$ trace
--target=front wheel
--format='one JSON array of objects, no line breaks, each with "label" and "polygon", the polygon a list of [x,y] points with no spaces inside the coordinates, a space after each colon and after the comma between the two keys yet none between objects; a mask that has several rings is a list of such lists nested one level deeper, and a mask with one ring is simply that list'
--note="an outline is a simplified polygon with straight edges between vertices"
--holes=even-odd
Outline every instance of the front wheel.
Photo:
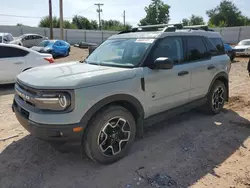
[{"label": "front wheel", "polygon": [[129,111],[124,108],[120,106],[109,106],[98,113],[93,120],[89,125],[83,139],[83,145],[86,153],[89,158],[96,162],[104,164],[109,164],[117,161],[126,155],[131,147],[135,137],[136,129],[136,124],[134,119],[132,115]]},{"label": "front wheel", "polygon": [[208,98],[207,102],[204,107],[204,111],[209,114],[216,114],[220,113],[224,106],[224,104],[226,100],[227,95],[227,91],[226,87],[224,83],[218,80],[213,84],[213,85],[208,96]]}]

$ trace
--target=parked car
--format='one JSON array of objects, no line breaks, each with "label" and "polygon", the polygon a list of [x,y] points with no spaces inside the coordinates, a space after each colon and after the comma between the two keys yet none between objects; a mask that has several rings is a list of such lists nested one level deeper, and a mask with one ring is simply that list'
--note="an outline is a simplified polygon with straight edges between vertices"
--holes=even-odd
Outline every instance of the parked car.
[{"label": "parked car", "polygon": [[12,44],[0,44],[0,84],[5,84],[14,83],[17,75],[22,72],[33,67],[35,67],[43,65],[47,65],[54,62],[54,61],[51,54],[42,54],[27,48]]},{"label": "parked car", "polygon": [[236,54],[238,56],[242,55],[246,55],[249,56],[250,54],[250,39],[245,39],[247,40],[243,40],[238,43],[237,46],[235,46],[233,50]]},{"label": "parked car", "polygon": [[234,50],[233,52],[233,48],[228,44],[224,43],[224,47],[226,52],[230,58],[232,62],[234,59],[236,55]]},{"label": "parked car", "polygon": [[13,34],[7,33],[0,33],[0,43],[4,43],[7,44],[14,40],[13,36],[11,35]]},{"label": "parked car", "polygon": [[[219,114],[228,98],[228,76],[231,66],[231,60],[225,52],[223,43],[219,33],[197,29],[181,29],[180,25],[171,27],[165,24],[156,26],[142,26],[118,35],[114,35],[104,42],[86,58],[85,63],[71,62],[34,68],[18,75],[15,87],[17,91],[14,98],[13,109],[19,122],[32,134],[41,139],[49,141],[76,141],[80,142],[87,155],[91,159],[97,162],[105,164],[113,163],[126,155],[133,143],[136,135],[141,136],[143,132],[143,126],[151,122],[156,123],[177,114],[199,107],[209,114]],[[217,42],[214,45],[210,39]]]},{"label": "parked car", "polygon": [[70,52],[71,49],[70,44],[65,41],[61,40],[44,40],[37,46],[32,47],[33,50],[43,53],[49,53],[53,55],[53,57],[64,56],[68,56]]},{"label": "parked car", "polygon": [[14,39],[11,43],[11,44],[15,44],[26,47],[30,47],[38,45],[41,41],[46,40],[49,38],[41,35],[35,34],[25,34],[23,35],[22,35],[18,37],[14,38]]}]

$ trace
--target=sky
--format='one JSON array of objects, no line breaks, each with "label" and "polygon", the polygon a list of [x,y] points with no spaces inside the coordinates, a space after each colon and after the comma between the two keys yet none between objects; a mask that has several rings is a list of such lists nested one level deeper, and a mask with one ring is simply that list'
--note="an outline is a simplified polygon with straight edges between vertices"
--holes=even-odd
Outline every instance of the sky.
[{"label": "sky", "polygon": [[[144,7],[150,4],[150,0],[63,0],[64,19],[71,20],[73,16],[77,14],[88,18],[89,19],[98,20],[98,15],[96,9],[95,3],[103,3],[102,9],[101,18],[106,20],[111,19],[115,19],[123,22],[123,11],[126,10],[126,22],[134,26],[138,24],[140,19],[146,16],[145,15]],[[5,0],[1,2],[0,25],[16,25],[17,23],[21,23],[25,25],[33,26],[37,26],[41,17],[48,15],[48,0]],[[206,22],[208,19],[205,12],[210,9],[214,8],[218,5],[220,1],[218,0],[162,0],[171,6],[170,13],[170,23],[178,23],[184,18],[188,18],[193,14],[202,16]],[[246,16],[250,17],[250,0],[232,0],[242,12]],[[53,15],[59,17],[59,0],[52,0]],[[20,17],[14,17],[16,16],[22,16]],[[33,18],[26,18],[31,17]]]}]

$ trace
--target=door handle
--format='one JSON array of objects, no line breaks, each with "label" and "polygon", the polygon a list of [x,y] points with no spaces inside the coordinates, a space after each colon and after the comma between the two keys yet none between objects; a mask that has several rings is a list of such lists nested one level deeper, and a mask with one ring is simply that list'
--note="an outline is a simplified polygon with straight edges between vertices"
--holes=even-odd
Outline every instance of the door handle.
[{"label": "door handle", "polygon": [[14,62],[14,64],[22,64],[24,62]]},{"label": "door handle", "polygon": [[187,71],[182,71],[178,73],[178,76],[183,76],[189,74],[189,72]]},{"label": "door handle", "polygon": [[214,69],[216,67],[214,65],[210,65],[206,68],[209,70]]}]

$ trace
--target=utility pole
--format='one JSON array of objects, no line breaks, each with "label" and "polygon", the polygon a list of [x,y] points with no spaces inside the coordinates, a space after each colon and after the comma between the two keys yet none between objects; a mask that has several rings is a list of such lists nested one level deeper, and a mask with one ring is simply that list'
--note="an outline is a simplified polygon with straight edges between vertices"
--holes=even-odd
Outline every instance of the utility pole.
[{"label": "utility pole", "polygon": [[123,13],[123,16],[124,28],[126,24],[125,16],[126,18],[125,9]]},{"label": "utility pole", "polygon": [[52,4],[51,0],[49,0],[49,13],[50,27],[50,39],[51,39],[55,38],[53,36],[53,27],[52,14]]},{"label": "utility pole", "polygon": [[60,37],[62,41],[64,38],[63,33],[64,35],[63,31],[64,33],[63,28],[63,0],[59,0],[60,14]]},{"label": "utility pole", "polygon": [[101,14],[102,10],[103,9],[99,8],[105,4],[98,3],[94,4],[98,7],[97,12],[98,12],[99,22],[99,28],[101,31],[102,27],[101,24],[102,26],[101,21]]}]

